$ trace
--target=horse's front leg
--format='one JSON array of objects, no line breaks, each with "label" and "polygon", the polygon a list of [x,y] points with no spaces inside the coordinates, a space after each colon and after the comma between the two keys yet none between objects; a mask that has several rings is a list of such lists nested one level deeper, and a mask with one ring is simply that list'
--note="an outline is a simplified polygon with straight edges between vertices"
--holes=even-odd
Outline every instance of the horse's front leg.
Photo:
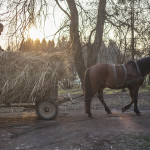
[{"label": "horse's front leg", "polygon": [[138,95],[139,87],[135,89],[133,93],[134,105],[134,112],[138,115],[142,114],[141,113],[138,108],[137,104],[138,100]]},{"label": "horse's front leg", "polygon": [[122,111],[123,113],[130,108],[133,103],[134,100],[133,95],[133,89],[132,88],[128,88],[129,90],[130,95],[131,99],[131,102],[127,105],[122,108]]},{"label": "horse's front leg", "polygon": [[122,108],[122,112],[124,112],[131,107],[131,106],[134,102],[134,112],[138,115],[140,115],[140,111],[138,110],[137,101],[138,95],[139,87],[132,87],[134,88],[129,88],[130,95],[132,100],[131,103],[130,103],[124,107]]},{"label": "horse's front leg", "polygon": [[112,113],[109,108],[104,101],[103,94],[103,89],[100,89],[98,92],[98,97],[100,101],[103,105],[105,109],[105,110],[108,114],[112,114]]}]

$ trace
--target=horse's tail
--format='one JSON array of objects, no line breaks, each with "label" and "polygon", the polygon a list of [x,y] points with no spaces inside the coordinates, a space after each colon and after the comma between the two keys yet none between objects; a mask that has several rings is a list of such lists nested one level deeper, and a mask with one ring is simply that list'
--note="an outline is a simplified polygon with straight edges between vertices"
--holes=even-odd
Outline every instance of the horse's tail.
[{"label": "horse's tail", "polygon": [[89,68],[87,71],[86,69],[84,80],[84,91],[85,89],[84,93],[85,91],[85,97],[90,98],[88,97],[92,97],[92,88],[89,74],[90,70]]},{"label": "horse's tail", "polygon": [[87,71],[86,69],[84,80],[84,88],[85,102],[85,109],[86,113],[89,113],[90,107],[90,103],[93,95],[92,94],[92,88],[89,74],[90,70],[89,68]]}]

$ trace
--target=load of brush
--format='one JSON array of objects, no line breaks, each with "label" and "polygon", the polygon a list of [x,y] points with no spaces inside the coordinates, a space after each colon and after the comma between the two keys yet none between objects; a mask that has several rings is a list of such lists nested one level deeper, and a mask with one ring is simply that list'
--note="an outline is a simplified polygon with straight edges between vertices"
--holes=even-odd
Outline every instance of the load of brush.
[{"label": "load of brush", "polygon": [[22,103],[33,103],[37,101],[42,99],[50,89],[56,86],[57,81],[70,76],[70,67],[69,62],[68,62],[66,57],[60,52],[55,53],[51,54],[43,53],[25,53],[17,52],[8,51],[4,52],[0,52],[0,102],[1,104]]}]

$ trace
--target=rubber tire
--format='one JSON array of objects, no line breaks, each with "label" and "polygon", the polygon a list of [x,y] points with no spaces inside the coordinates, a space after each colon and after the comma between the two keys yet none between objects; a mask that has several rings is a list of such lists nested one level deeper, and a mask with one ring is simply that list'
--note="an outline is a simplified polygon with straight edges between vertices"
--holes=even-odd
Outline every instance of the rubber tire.
[{"label": "rubber tire", "polygon": [[[39,118],[41,119],[48,120],[52,120],[56,118],[58,114],[58,105],[57,104],[54,100],[46,99],[44,100],[43,100],[37,103],[36,108],[36,112]],[[49,112],[49,109],[48,112],[45,111],[44,108],[41,107],[44,105],[46,106],[46,104],[50,104],[48,105],[54,107],[52,108],[53,110],[52,109],[53,113],[51,115],[47,113],[50,113],[52,112]],[[44,113],[45,113],[45,115],[41,114]],[[49,106],[48,110],[49,108],[50,108]]]}]

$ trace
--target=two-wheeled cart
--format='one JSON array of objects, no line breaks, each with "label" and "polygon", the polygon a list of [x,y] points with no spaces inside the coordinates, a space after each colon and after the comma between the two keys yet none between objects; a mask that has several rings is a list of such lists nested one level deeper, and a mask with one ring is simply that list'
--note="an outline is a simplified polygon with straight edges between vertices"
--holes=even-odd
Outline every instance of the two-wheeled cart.
[{"label": "two-wheeled cart", "polygon": [[72,97],[70,93],[69,94],[68,92],[66,97],[59,97],[58,99],[58,90],[57,88],[53,88],[52,90],[52,87],[48,93],[47,91],[47,94],[40,100],[36,101],[33,103],[21,103],[17,102],[9,104],[5,103],[7,104],[1,104],[0,108],[1,107],[18,107],[31,108],[36,110],[36,115],[37,113],[38,118],[46,120],[52,120],[56,118],[58,114],[58,106],[63,103],[69,101],[74,102],[71,100],[79,98],[83,96],[83,94],[77,95],[79,96]]}]

